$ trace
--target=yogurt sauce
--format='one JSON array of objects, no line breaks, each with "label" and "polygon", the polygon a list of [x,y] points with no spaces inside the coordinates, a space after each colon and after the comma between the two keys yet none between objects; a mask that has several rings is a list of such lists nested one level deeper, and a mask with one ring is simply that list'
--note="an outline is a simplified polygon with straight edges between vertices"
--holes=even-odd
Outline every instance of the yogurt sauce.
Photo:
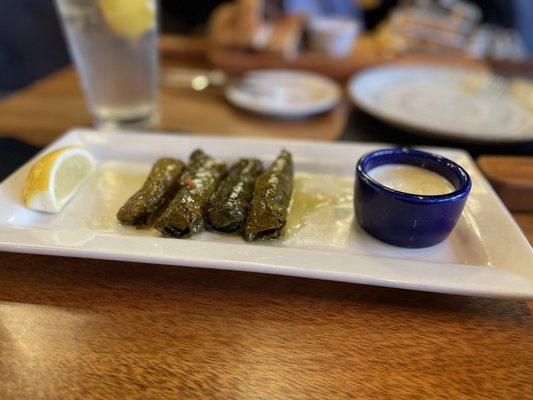
[{"label": "yogurt sauce", "polygon": [[367,173],[372,179],[389,188],[406,193],[421,195],[441,195],[450,193],[456,190],[452,183],[438,173],[420,167],[400,164],[388,164],[374,168]]}]

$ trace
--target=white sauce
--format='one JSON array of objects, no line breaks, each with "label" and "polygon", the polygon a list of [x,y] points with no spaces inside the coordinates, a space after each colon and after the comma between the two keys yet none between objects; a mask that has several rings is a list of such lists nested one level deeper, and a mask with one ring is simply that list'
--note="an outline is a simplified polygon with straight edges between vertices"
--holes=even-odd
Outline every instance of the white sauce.
[{"label": "white sauce", "polygon": [[454,186],[445,178],[439,174],[429,170],[415,166],[398,164],[390,164],[377,167],[369,171],[368,175],[376,181],[389,188],[406,193],[422,195],[438,195],[447,194],[455,191]]}]

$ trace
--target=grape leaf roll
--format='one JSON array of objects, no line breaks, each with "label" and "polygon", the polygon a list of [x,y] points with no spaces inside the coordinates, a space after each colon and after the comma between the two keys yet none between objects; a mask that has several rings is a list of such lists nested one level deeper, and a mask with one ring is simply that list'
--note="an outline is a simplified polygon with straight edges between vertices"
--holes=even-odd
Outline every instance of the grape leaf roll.
[{"label": "grape leaf roll", "polygon": [[148,176],[141,189],[130,197],[124,205],[118,210],[117,217],[120,222],[127,225],[143,226],[148,224],[155,217],[162,206],[174,196],[179,186],[179,179],[184,169],[184,164],[180,161],[170,158],[161,158],[155,162]]},{"label": "grape leaf roll", "polygon": [[252,202],[244,231],[244,238],[249,241],[276,238],[281,236],[287,220],[288,209],[292,192],[293,168],[292,155],[284,149],[277,158],[257,179],[255,184]]},{"label": "grape leaf roll", "polygon": [[226,177],[222,180],[210,201],[209,208],[207,214],[207,222],[209,226],[217,230],[225,232],[232,232],[241,231],[244,227],[253,195],[255,181],[262,172],[263,168],[261,162],[255,159],[241,159],[231,167]]},{"label": "grape leaf roll", "polygon": [[166,209],[158,219],[155,224],[155,228],[161,232],[164,236],[178,238],[188,236],[193,236],[204,230],[205,226],[204,218],[209,200],[221,179],[226,172],[226,168],[225,164],[207,155],[202,150],[196,150],[191,155],[186,169],[181,178],[181,187]]}]

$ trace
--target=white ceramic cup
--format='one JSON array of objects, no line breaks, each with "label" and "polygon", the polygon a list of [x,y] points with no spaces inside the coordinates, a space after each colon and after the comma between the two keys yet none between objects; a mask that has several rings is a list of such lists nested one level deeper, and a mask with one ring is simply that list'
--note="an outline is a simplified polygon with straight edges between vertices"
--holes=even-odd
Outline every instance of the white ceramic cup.
[{"label": "white ceramic cup", "polygon": [[333,57],[339,58],[347,56],[351,51],[356,40],[361,30],[361,24],[358,20],[354,19],[339,17],[318,17],[313,19],[309,22],[310,42],[311,50],[318,52],[327,54]]}]

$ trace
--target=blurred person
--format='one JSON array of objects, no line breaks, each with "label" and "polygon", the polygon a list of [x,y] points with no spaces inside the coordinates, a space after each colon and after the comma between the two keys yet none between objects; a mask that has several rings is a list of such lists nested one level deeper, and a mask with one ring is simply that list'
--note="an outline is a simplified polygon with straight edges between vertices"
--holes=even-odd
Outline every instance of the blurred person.
[{"label": "blurred person", "polygon": [[386,18],[390,10],[398,4],[398,0],[379,0],[369,1],[359,0],[359,2],[364,11],[363,15],[365,27],[369,30],[373,29],[382,21]]},{"label": "blurred person", "polygon": [[163,32],[174,33],[191,33],[204,25],[215,8],[220,4],[230,1],[228,0],[159,0],[161,8],[161,28]]},{"label": "blurred person", "polygon": [[482,22],[493,24],[506,28],[511,28],[515,26],[514,1],[504,0],[468,0],[472,3],[476,4],[482,11]]},{"label": "blurred person", "polygon": [[514,0],[515,16],[515,25],[518,31],[520,32],[525,44],[527,47],[529,55],[533,54],[533,0]]},{"label": "blurred person", "polygon": [[0,16],[0,94],[5,94],[20,88],[45,75],[67,64],[69,59],[59,23],[52,0],[2,0],[2,7],[3,11]]},{"label": "blurred person", "polygon": [[310,17],[313,17],[327,15],[353,17],[359,17],[361,13],[357,1],[351,0],[285,0],[282,5],[287,13],[304,13]]}]

